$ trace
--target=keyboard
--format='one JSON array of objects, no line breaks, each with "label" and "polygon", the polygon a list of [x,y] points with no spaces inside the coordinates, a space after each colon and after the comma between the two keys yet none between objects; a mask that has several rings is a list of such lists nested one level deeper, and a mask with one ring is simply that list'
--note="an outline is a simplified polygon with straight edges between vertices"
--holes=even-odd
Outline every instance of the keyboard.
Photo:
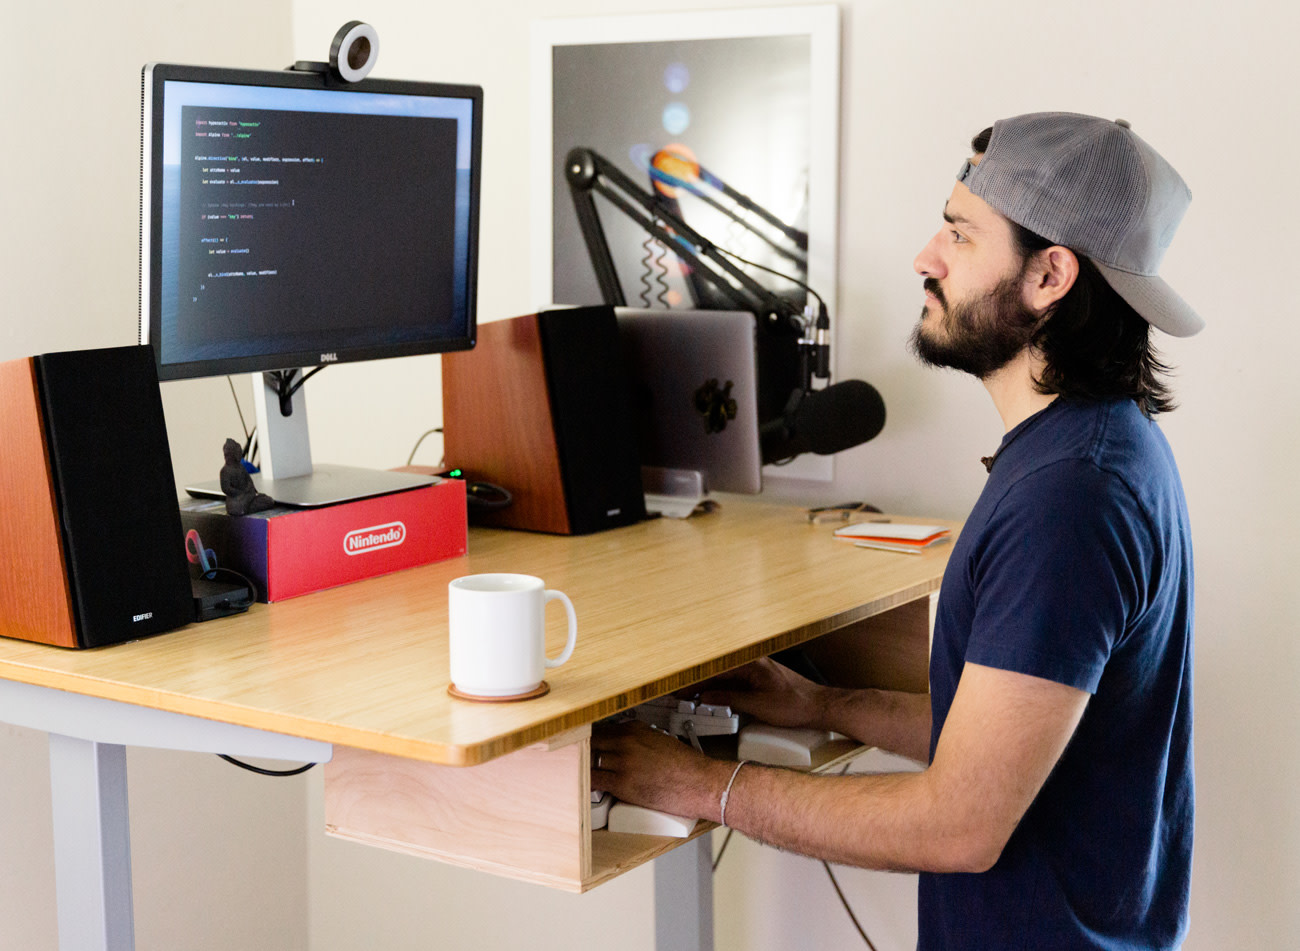
[{"label": "keyboard", "polygon": [[[660,730],[692,742],[698,749],[700,737],[738,734],[740,730],[740,717],[727,706],[712,705],[666,696],[644,703],[612,719],[617,720],[634,718]],[[593,791],[591,795],[591,829],[607,828],[612,832],[636,833],[676,837],[689,837],[696,823],[692,820],[617,801],[607,794]]]},{"label": "keyboard", "polygon": [[643,703],[632,710],[636,719],[674,735],[689,738],[692,734],[698,737],[736,734],[740,728],[740,718],[728,706],[712,705],[677,698],[670,695]]}]

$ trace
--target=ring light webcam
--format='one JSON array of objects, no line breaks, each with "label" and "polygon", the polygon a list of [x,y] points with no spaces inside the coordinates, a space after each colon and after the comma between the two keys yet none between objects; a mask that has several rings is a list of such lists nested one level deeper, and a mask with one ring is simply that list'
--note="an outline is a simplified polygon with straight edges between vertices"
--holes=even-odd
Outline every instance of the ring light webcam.
[{"label": "ring light webcam", "polygon": [[354,20],[347,23],[336,33],[330,48],[329,62],[299,61],[289,68],[296,71],[331,73],[343,82],[352,83],[361,81],[372,71],[378,56],[379,44],[377,32],[374,27],[361,21]]},{"label": "ring light webcam", "polygon": [[330,53],[330,68],[345,82],[356,82],[366,77],[372,70],[378,54],[379,44],[377,33],[373,27],[360,21],[350,21],[339,30],[332,43]]}]

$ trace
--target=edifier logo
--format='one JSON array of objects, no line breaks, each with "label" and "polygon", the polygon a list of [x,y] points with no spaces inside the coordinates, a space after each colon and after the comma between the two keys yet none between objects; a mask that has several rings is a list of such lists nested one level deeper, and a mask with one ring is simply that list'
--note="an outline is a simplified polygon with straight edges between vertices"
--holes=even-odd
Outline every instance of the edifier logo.
[{"label": "edifier logo", "polygon": [[349,532],[344,538],[343,545],[345,554],[351,556],[382,549],[400,546],[406,540],[407,532],[404,523],[399,521]]},{"label": "edifier logo", "polygon": [[134,615],[132,619],[132,623],[136,623],[153,618],[153,611],[140,614]]},{"label": "edifier logo", "polygon": [[339,358],[336,352],[325,352],[320,355],[320,363],[325,363],[338,362]]}]

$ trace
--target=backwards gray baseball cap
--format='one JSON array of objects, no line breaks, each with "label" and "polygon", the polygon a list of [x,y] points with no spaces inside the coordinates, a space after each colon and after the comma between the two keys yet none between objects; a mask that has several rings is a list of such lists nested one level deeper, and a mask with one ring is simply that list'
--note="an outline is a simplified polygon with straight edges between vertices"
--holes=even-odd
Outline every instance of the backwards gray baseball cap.
[{"label": "backwards gray baseball cap", "polygon": [[1112,121],[1085,115],[1058,112],[1028,114],[995,122],[986,152],[976,165],[968,159],[957,178],[1002,215],[1054,243],[1084,254],[1095,264],[1112,288],[1152,325],[1174,336],[1189,336],[1204,328],[1204,321],[1158,274],[1159,266],[1191,199],[1191,192],[1177,172],[1122,120]]}]

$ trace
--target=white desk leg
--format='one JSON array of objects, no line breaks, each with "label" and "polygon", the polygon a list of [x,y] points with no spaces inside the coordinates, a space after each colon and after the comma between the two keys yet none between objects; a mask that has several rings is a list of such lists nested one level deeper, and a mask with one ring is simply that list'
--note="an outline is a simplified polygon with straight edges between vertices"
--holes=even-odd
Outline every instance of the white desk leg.
[{"label": "white desk leg", "polygon": [[134,937],[125,746],[49,734],[59,947],[62,951],[133,951]]},{"label": "white desk leg", "polygon": [[712,836],[705,834],[654,860],[655,936],[655,951],[713,951],[714,943],[712,861]]}]

